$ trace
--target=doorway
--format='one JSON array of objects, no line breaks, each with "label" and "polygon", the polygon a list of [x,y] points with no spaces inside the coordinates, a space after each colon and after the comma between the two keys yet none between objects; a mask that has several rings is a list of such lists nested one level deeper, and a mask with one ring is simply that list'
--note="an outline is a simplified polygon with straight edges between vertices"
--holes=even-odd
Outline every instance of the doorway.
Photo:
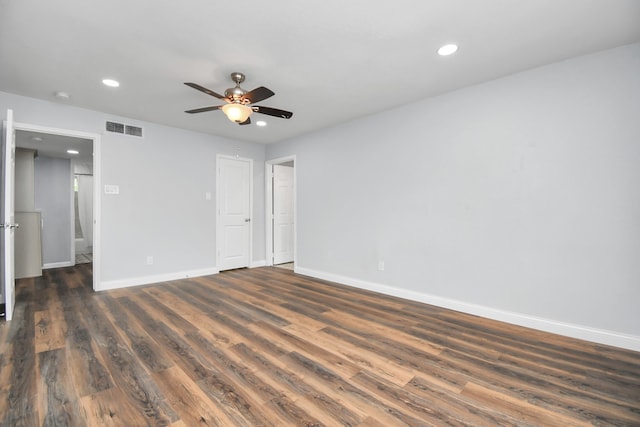
[{"label": "doorway", "polygon": [[[14,123],[16,147],[33,151],[35,168],[35,202],[34,210],[42,215],[42,263],[44,269],[74,266],[78,260],[78,246],[82,245],[81,262],[92,261],[93,289],[98,289],[100,274],[100,235],[98,225],[100,200],[99,196],[100,174],[99,168],[100,150],[100,135],[79,131],[47,127],[22,123]],[[82,236],[80,244],[77,236]]]},{"label": "doorway", "polygon": [[[18,275],[18,261],[28,263],[36,251],[42,257],[41,266],[45,269],[73,266],[77,263],[78,255],[82,255],[81,262],[92,258],[93,218],[93,140],[89,139],[24,130],[17,130],[15,135],[16,149],[29,154],[25,163],[25,169],[30,169],[30,174],[19,174],[19,164],[16,162],[16,214],[40,216],[41,245],[37,250],[23,251],[24,256],[20,258],[16,257],[16,278],[29,277],[33,276]],[[16,233],[16,239],[20,233],[29,231],[18,229]],[[17,197],[22,195],[29,197]]]},{"label": "doorway", "polygon": [[266,197],[267,201],[266,212],[267,235],[266,241],[267,265],[273,265],[293,270],[295,267],[296,255],[296,181],[295,156],[289,156],[266,162]]}]

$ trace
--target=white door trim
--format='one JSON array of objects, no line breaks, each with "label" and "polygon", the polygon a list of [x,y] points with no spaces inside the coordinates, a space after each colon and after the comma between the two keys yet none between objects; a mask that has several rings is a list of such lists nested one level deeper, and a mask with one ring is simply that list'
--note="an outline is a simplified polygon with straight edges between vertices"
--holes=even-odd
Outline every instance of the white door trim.
[{"label": "white door trim", "polygon": [[15,221],[15,126],[13,110],[8,108],[6,119],[3,124],[2,164],[2,186],[3,190],[2,211],[2,247],[5,251],[2,255],[2,293],[5,306],[5,319],[8,321],[12,320],[15,302],[15,227],[20,226]]},{"label": "white door trim", "polygon": [[[15,122],[14,129],[17,130],[28,131],[80,138],[93,140],[93,176],[94,196],[93,205],[94,215],[93,238],[93,290],[99,290],[101,281],[101,242],[100,237],[101,221],[101,194],[100,190],[101,186],[101,135],[99,134],[81,131],[57,128],[32,124]],[[71,258],[71,262],[75,263],[75,235],[73,232],[74,228],[72,223]],[[71,199],[72,206],[73,208],[73,199]]]},{"label": "white door trim", "polygon": [[297,218],[297,171],[298,165],[295,154],[266,161],[265,164],[265,193],[266,197],[265,204],[265,223],[266,265],[273,266],[273,170],[272,165],[286,163],[292,161],[294,165],[293,176],[293,184],[294,188],[293,195],[293,216],[294,220],[293,235],[293,248],[294,266],[297,265],[297,227],[298,223]]},{"label": "white door trim", "polygon": [[253,267],[253,230],[254,226],[253,203],[253,195],[254,191],[253,184],[253,159],[235,156],[217,154],[216,157],[215,173],[216,185],[216,205],[215,209],[216,215],[216,268],[220,270],[221,263],[220,259],[222,243],[222,223],[220,219],[220,208],[221,204],[220,183],[219,175],[220,171],[220,160],[223,159],[249,162],[249,199],[250,224],[249,229],[249,258],[247,267]]}]

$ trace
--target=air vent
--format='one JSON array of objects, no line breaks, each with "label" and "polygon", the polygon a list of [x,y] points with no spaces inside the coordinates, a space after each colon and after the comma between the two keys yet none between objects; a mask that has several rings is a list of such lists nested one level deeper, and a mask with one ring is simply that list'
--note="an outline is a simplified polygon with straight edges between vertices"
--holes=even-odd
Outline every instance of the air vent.
[{"label": "air vent", "polygon": [[128,135],[130,136],[141,137],[143,136],[143,128],[137,126],[127,125],[120,123],[108,121],[106,123],[106,131],[110,132]]},{"label": "air vent", "polygon": [[142,129],[141,127],[126,125],[125,128],[125,134],[138,137],[142,137]]},{"label": "air vent", "polygon": [[123,134],[125,133],[125,125],[121,123],[119,123],[107,121],[106,124],[106,131],[111,132]]}]

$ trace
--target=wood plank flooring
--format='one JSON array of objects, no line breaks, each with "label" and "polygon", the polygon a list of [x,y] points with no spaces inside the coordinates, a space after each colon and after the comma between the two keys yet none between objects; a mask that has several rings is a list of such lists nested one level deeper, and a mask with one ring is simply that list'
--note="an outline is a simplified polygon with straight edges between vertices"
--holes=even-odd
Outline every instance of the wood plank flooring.
[{"label": "wood plank flooring", "polygon": [[276,268],[228,271],[217,275],[127,289],[94,293],[91,289],[91,264],[45,271],[42,278],[18,280],[16,309],[13,322],[0,322],[0,417],[2,426],[434,426],[446,425],[521,426],[640,426],[640,353],[575,340],[321,281]]}]

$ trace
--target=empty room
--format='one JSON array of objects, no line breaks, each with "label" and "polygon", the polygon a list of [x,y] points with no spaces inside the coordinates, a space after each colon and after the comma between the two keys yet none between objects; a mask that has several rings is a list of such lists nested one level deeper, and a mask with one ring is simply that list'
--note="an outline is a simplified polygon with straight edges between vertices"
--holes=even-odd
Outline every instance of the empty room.
[{"label": "empty room", "polygon": [[0,117],[2,121],[2,193],[0,279],[0,426],[639,426],[640,418],[640,4],[637,0],[325,1],[167,2],[0,0]]}]

